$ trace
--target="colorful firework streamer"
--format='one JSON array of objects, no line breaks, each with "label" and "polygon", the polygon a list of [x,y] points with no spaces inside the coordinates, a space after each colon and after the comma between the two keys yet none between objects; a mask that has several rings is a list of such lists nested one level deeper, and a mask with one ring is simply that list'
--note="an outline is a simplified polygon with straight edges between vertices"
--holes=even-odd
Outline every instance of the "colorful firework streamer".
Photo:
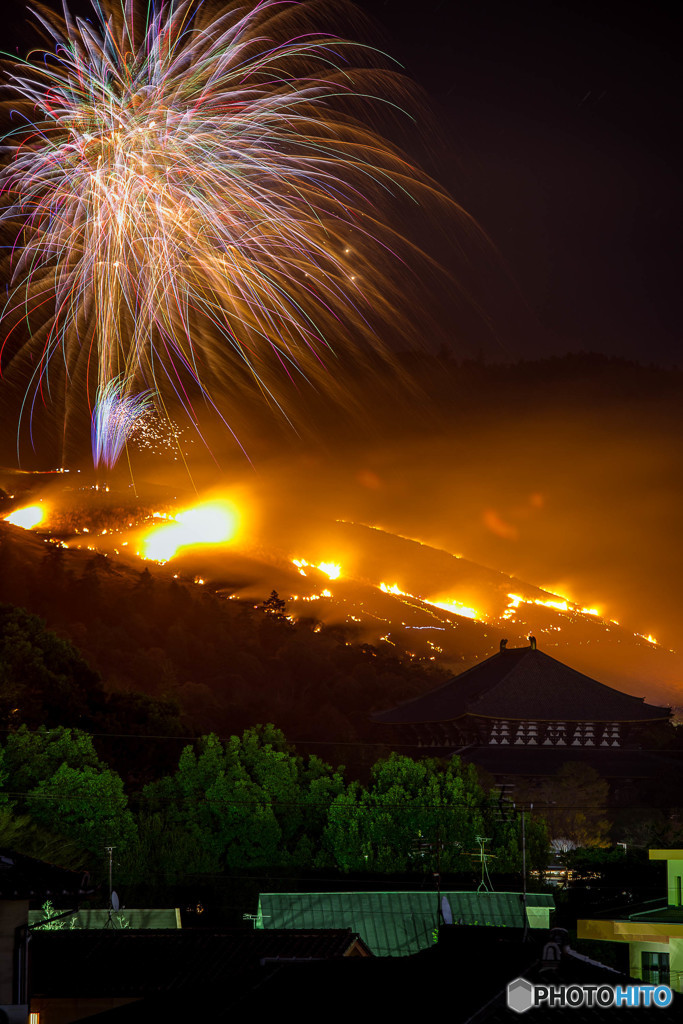
[{"label": "colorful firework streamer", "polygon": [[129,394],[126,382],[117,377],[99,386],[93,413],[91,433],[93,462],[96,468],[101,464],[111,469],[118,460],[128,440],[143,416],[149,411],[154,393],[149,391],[134,395]]},{"label": "colorful firework streamer", "polygon": [[396,320],[404,292],[400,279],[407,245],[382,211],[386,203],[443,195],[371,127],[366,114],[379,95],[392,114],[395,80],[378,66],[358,70],[357,63],[375,52],[311,29],[308,5],[274,0],[214,12],[190,1],[137,10],[131,0],[119,6],[96,3],[94,21],[37,10],[35,17],[49,37],[49,49],[6,64],[5,78],[15,97],[11,128],[3,140],[9,157],[0,175],[3,204],[0,219],[11,244],[4,249],[4,271],[11,282],[2,314],[0,372],[23,379],[24,409],[31,418],[38,399],[63,406],[66,435],[70,409],[89,406],[91,420],[103,427],[92,448],[96,462],[120,453],[119,429],[136,409],[136,394],[151,388],[160,411],[179,399],[196,424],[199,395],[228,422],[242,395],[256,394],[289,419],[291,395],[306,379],[319,389],[333,391],[339,382],[329,368],[338,353],[349,353],[361,368],[366,354],[383,351],[376,325]]}]

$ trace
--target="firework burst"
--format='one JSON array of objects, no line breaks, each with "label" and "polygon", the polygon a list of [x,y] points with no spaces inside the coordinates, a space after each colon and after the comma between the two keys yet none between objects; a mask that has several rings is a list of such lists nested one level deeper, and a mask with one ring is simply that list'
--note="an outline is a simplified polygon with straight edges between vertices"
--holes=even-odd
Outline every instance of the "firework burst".
[{"label": "firework burst", "polygon": [[115,378],[98,387],[91,429],[93,462],[96,467],[101,464],[111,469],[116,464],[128,440],[140,421],[150,409],[152,402],[152,391],[134,395],[129,394],[125,381]]},{"label": "firework burst", "polygon": [[13,94],[11,126],[4,139],[6,158],[0,177],[6,238],[4,270],[10,285],[4,306],[0,372],[21,381],[25,413],[31,418],[37,401],[56,404],[68,438],[70,417],[87,406],[96,433],[93,442],[94,461],[115,459],[140,392],[152,390],[159,410],[180,399],[195,423],[206,400],[227,423],[242,397],[255,393],[291,419],[291,396],[304,380],[329,391],[337,385],[329,368],[338,353],[350,353],[360,366],[365,352],[381,350],[378,325],[396,319],[403,291],[398,273],[407,250],[381,210],[401,197],[423,198],[438,191],[365,122],[372,95],[388,97],[390,75],[377,67],[358,71],[359,54],[372,52],[310,29],[308,5],[270,0],[213,13],[190,2],[162,5],[141,15],[128,0],[121,7],[96,4],[94,20],[35,13],[50,43],[40,54],[8,62],[4,77]]}]

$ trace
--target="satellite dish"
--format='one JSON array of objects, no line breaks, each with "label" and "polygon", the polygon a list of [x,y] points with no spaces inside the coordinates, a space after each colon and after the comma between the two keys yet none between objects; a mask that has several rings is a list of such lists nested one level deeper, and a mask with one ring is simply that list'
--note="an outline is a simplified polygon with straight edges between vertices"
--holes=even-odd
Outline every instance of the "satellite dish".
[{"label": "satellite dish", "polygon": [[113,911],[119,911],[120,905],[119,898],[116,891],[112,890],[111,897],[111,903]]},{"label": "satellite dish", "polygon": [[447,925],[453,925],[453,916],[450,904],[448,898],[443,895],[441,903],[441,909],[444,922]]}]

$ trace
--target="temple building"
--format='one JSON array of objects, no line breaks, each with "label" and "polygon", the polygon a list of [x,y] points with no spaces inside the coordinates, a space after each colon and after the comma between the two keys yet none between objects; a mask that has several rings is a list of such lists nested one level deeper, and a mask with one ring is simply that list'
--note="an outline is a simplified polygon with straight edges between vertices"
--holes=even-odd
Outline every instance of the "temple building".
[{"label": "temple building", "polygon": [[652,705],[601,683],[538,650],[535,639],[530,637],[530,647],[509,648],[503,639],[499,652],[428,693],[372,716],[374,722],[390,728],[403,747],[415,748],[413,752],[425,756],[446,756],[459,753],[496,775],[552,775],[564,761],[579,760],[592,762],[604,776],[642,775],[643,765],[634,771],[633,754],[641,745],[645,727],[669,721],[671,709]]}]

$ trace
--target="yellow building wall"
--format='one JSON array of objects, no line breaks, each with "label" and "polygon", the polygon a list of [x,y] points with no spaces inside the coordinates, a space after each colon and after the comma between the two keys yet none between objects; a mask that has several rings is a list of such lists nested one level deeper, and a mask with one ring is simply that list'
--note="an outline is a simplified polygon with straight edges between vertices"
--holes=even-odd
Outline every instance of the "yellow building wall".
[{"label": "yellow building wall", "polygon": [[679,906],[683,905],[683,860],[669,860],[667,863],[667,873],[668,905]]},{"label": "yellow building wall", "polygon": [[683,938],[672,937],[668,944],[641,942],[629,942],[629,951],[630,974],[635,978],[642,979],[642,952],[668,952],[670,957],[670,988],[679,993],[683,993]]},{"label": "yellow building wall", "polygon": [[649,860],[667,860],[667,901],[670,906],[683,906],[683,850],[677,849],[654,849],[649,851]]}]

